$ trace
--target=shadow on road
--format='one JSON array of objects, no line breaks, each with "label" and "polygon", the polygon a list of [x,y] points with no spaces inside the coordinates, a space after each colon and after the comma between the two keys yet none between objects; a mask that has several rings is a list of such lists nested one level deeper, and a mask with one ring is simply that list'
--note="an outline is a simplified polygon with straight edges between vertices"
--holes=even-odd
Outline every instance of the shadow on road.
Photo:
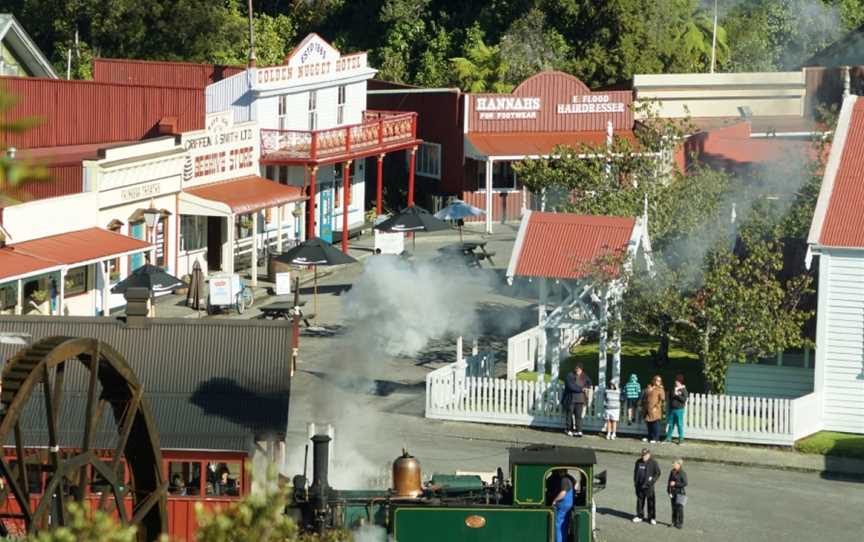
[{"label": "shadow on road", "polygon": [[622,511],[609,508],[601,507],[597,507],[597,515],[611,516],[619,518],[628,520],[632,520],[633,515]]},{"label": "shadow on road", "polygon": [[[319,285],[317,289],[318,294],[321,295],[331,294],[339,296],[343,293],[351,290],[352,286],[351,284],[336,284],[334,285]],[[301,288],[300,289],[300,296],[312,296],[315,292],[314,286],[306,286]]]},{"label": "shadow on road", "polygon": [[317,371],[303,371],[338,387],[343,390],[354,393],[383,397],[387,397],[394,394],[419,394],[425,392],[425,381],[414,383],[409,383],[369,378],[357,375],[351,375],[339,373],[335,374],[330,374]]}]

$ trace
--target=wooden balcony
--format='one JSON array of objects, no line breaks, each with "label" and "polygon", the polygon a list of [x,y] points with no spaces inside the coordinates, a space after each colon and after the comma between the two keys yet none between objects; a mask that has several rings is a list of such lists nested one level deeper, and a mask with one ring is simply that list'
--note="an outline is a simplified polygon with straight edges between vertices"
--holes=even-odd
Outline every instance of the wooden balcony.
[{"label": "wooden balcony", "polygon": [[261,129],[261,161],[265,163],[308,163],[313,164],[332,163],[399,150],[419,144],[416,135],[417,113],[410,112],[364,111],[362,123],[321,130],[311,131]]}]

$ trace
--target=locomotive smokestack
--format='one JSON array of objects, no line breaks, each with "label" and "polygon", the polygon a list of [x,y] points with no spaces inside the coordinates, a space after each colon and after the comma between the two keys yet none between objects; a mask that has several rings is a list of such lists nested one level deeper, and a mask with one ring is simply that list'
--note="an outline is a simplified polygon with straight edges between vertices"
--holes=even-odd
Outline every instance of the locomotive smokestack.
[{"label": "locomotive smokestack", "polygon": [[312,487],[315,492],[320,494],[325,492],[329,489],[328,480],[329,446],[331,439],[327,434],[318,434],[312,437],[313,445],[313,478]]}]

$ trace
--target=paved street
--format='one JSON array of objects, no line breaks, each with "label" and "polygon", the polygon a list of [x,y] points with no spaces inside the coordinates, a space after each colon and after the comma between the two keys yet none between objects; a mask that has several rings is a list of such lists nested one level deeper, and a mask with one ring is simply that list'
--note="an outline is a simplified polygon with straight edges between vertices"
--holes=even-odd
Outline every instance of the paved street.
[{"label": "paved street", "polygon": [[[307,422],[332,423],[336,426],[335,471],[330,475],[333,486],[345,488],[367,486],[371,479],[386,478],[387,465],[405,447],[420,459],[425,475],[435,472],[490,471],[507,464],[507,447],[539,442],[568,445],[574,441],[558,433],[529,429],[424,420],[424,376],[431,370],[454,359],[455,337],[434,339],[414,357],[389,355],[346,325],[343,305],[371,259],[365,259],[363,264],[346,267],[320,280],[317,331],[304,330],[301,342],[301,364],[293,384],[289,430],[290,439],[297,443],[288,472],[301,469]],[[684,532],[668,528],[669,503],[661,488],[658,492],[658,526],[634,525],[629,521],[635,504],[630,481],[635,454],[599,453],[599,469],[609,471],[609,487],[596,498],[601,541],[637,540],[647,537],[657,540],[717,541],[742,540],[837,541],[856,540],[860,534],[858,520],[864,501],[864,482],[828,480],[817,473],[770,470],[703,462],[686,462],[685,467],[691,482]],[[472,299],[454,301],[474,304],[481,315],[480,347],[506,348],[506,337],[532,317],[530,296],[516,297],[502,279],[516,230],[509,226],[489,240],[490,249],[497,251],[495,268],[478,272],[488,276],[488,289]],[[418,261],[434,256],[443,245],[457,241],[455,237],[418,239],[415,255]],[[364,334],[383,341],[411,329],[408,322],[386,333],[373,327],[384,322],[357,321]],[[657,452],[665,477],[677,448],[664,445]],[[398,308],[403,318],[432,318],[422,302],[412,309]],[[458,291],[461,273],[479,273],[455,268],[445,281]],[[392,301],[383,291],[379,300],[374,296],[360,296],[365,303],[386,305]],[[619,438],[619,450],[639,449],[642,443]],[[607,448],[608,442],[593,437],[584,439],[580,444]],[[448,295],[447,291],[428,291],[428,285],[419,296]],[[380,286],[382,290],[404,291],[395,282]],[[719,453],[737,454],[734,447],[718,447]],[[301,290],[311,307],[309,284]],[[255,310],[242,316],[255,316]],[[466,336],[466,351],[471,339]]]}]

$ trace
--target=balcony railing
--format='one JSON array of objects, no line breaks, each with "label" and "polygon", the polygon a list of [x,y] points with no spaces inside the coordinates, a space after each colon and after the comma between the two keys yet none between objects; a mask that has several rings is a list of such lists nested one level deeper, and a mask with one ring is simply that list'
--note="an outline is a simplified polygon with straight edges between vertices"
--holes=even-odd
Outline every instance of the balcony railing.
[{"label": "balcony railing", "polygon": [[364,153],[373,153],[401,143],[407,143],[416,139],[416,112],[364,111],[363,123],[322,130],[310,131],[261,129],[261,149],[262,159],[296,161],[309,161],[324,160]]}]

